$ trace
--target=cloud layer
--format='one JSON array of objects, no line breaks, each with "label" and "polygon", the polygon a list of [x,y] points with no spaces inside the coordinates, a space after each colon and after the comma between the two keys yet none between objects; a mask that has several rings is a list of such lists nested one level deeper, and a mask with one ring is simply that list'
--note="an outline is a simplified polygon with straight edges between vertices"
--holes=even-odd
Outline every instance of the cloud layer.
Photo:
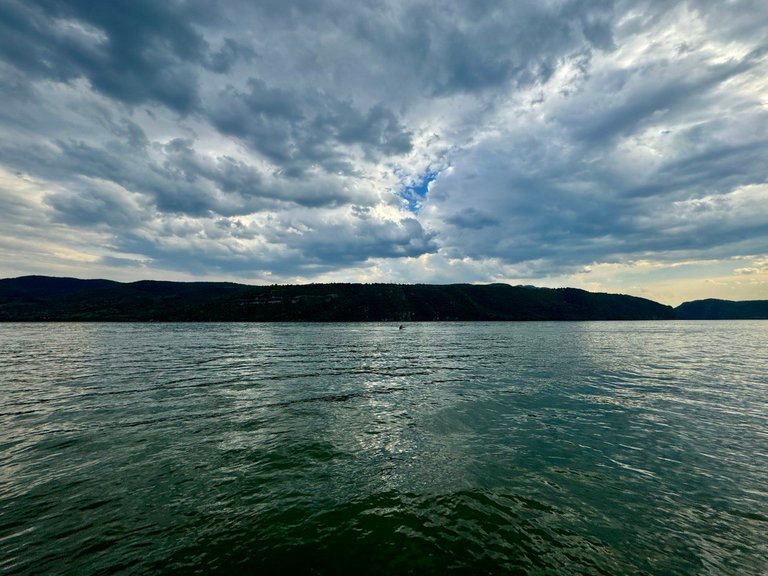
[{"label": "cloud layer", "polygon": [[739,295],[768,294],[764,265],[768,243],[768,7],[763,1],[644,2],[563,0],[540,2],[321,1],[201,2],[5,0],[0,3],[0,269],[2,276],[33,272],[128,278],[227,278],[258,282],[326,280],[435,281],[512,281],[640,292],[673,302],[693,294],[690,274],[701,280],[727,277]]}]

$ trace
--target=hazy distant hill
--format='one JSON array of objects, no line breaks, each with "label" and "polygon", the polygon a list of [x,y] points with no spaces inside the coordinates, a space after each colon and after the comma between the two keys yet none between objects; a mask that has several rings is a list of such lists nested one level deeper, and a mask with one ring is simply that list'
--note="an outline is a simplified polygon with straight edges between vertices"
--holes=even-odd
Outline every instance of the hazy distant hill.
[{"label": "hazy distant hill", "polygon": [[252,286],[229,283],[194,283],[143,281],[131,283],[96,280],[29,276],[0,281],[0,321],[44,320],[133,321],[399,321],[448,320],[629,320],[674,318],[674,309],[649,300],[631,296],[588,292],[572,288],[554,289],[514,286],[502,284],[476,285],[317,284],[278,286]]},{"label": "hazy distant hill", "polygon": [[676,316],[681,319],[690,319],[694,320],[707,319],[768,319],[768,300],[742,301],[733,301],[714,299],[701,300],[683,303],[675,309]]}]

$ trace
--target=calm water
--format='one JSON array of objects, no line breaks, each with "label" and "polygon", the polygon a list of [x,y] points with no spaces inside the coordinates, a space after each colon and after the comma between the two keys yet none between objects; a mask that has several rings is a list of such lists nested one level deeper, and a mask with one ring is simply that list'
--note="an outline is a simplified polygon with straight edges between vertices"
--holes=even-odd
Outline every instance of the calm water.
[{"label": "calm water", "polygon": [[401,332],[392,324],[0,324],[0,574],[214,574],[304,572],[326,573],[737,574],[768,573],[768,322],[560,323],[411,323]]}]

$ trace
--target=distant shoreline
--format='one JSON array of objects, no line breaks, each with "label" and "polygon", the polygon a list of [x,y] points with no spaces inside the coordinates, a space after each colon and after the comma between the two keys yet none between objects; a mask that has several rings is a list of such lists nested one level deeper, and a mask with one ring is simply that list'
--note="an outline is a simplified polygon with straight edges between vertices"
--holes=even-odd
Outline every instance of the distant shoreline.
[{"label": "distant shoreline", "polygon": [[[168,320],[144,319],[102,319],[98,318],[80,319],[71,318],[66,319],[37,318],[33,319],[0,318],[0,324],[57,324],[78,323],[127,324],[131,323],[146,324],[220,324],[224,323],[241,324],[390,324],[397,326],[403,322],[399,320],[314,320],[310,319],[290,320],[247,320],[229,319],[225,320],[209,319],[190,319]],[[493,320],[483,319],[442,319],[412,320],[406,321],[406,326],[410,324],[431,323],[486,323],[490,324],[501,323],[552,323],[607,322],[702,322],[763,321],[768,319],[760,317],[716,318],[672,318],[632,319],[551,319],[517,320],[497,319]]]},{"label": "distant shoreline", "polygon": [[232,283],[145,281],[126,283],[103,280],[87,280],[41,276],[27,276],[0,280],[0,322],[381,322],[403,323],[433,321],[569,321],[682,320],[749,320],[768,319],[768,300],[738,302],[710,299],[684,303],[675,308],[643,298],[619,294],[595,293],[573,288],[541,288],[529,286],[455,284],[443,285],[417,284],[326,284],[255,286]]}]

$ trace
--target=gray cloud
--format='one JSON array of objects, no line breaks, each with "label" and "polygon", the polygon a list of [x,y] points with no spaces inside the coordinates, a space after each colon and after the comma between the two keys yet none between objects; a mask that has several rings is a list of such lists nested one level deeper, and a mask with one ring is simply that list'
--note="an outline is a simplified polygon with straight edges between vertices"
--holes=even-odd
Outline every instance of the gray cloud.
[{"label": "gray cloud", "polygon": [[[342,266],[362,266],[369,258],[397,258],[414,256],[434,252],[437,248],[430,233],[426,232],[415,219],[406,219],[398,223],[365,219],[338,219],[330,224],[326,218],[308,213],[277,217],[271,226],[244,223],[234,218],[219,218],[183,223],[165,220],[144,228],[125,233],[118,238],[118,247],[121,251],[141,254],[153,264],[172,270],[190,271],[200,274],[214,272],[254,277],[266,272],[278,275],[311,275],[334,270]],[[255,240],[255,245],[246,243]]]},{"label": "gray cloud", "polygon": [[446,222],[461,229],[466,229],[479,230],[487,227],[500,225],[500,221],[488,215],[483,213],[472,207],[462,209],[460,212],[446,218]]},{"label": "gray cloud", "polygon": [[759,63],[750,55],[742,59],[711,65],[696,58],[677,66],[670,66],[669,62],[657,61],[619,70],[612,70],[600,78],[595,78],[591,81],[603,87],[603,92],[585,92],[572,96],[556,113],[555,118],[578,139],[611,145],[613,139],[639,130],[645,122],[675,121],[675,114],[695,106],[707,106],[712,89],[743,73]]},{"label": "gray cloud", "polygon": [[72,0],[60,1],[21,2],[10,0],[0,7],[0,55],[26,73],[56,81],[68,82],[83,77],[97,90],[120,101],[133,104],[149,101],[156,101],[182,113],[189,113],[197,104],[197,74],[193,65],[204,61],[208,52],[207,44],[196,27],[206,16],[197,5],[182,2],[120,1],[105,3]]},{"label": "gray cloud", "polygon": [[108,229],[128,229],[138,226],[147,215],[147,207],[139,199],[125,194],[122,190],[87,183],[91,185],[82,185],[73,191],[69,189],[48,195],[47,204],[56,211],[58,221],[76,226],[104,226]]},{"label": "gray cloud", "polygon": [[347,3],[341,0],[244,2],[5,0],[0,11],[0,170],[36,182],[42,191],[34,204],[24,204],[10,176],[2,190],[6,229],[24,230],[36,208],[41,226],[55,225],[57,242],[91,228],[111,241],[98,249],[102,264],[120,266],[139,260],[154,269],[209,274],[313,275],[390,264],[387,269],[408,275],[412,260],[429,255],[464,264],[435,269],[435,279],[482,279],[486,271],[506,266],[529,276],[567,273],[593,263],[734,256],[767,253],[768,120],[763,79],[768,71],[768,7],[758,0],[684,2],[603,0],[435,2],[430,0]]},{"label": "gray cloud", "polygon": [[245,140],[252,149],[261,153],[291,176],[300,176],[306,168],[318,164],[330,172],[349,172],[354,169],[341,148],[345,145],[358,145],[369,160],[377,160],[383,156],[404,154],[411,151],[411,136],[392,111],[379,103],[365,112],[358,110],[348,101],[341,101],[312,90],[303,94],[277,88],[270,88],[261,79],[249,78],[247,92],[242,92],[230,86],[218,94],[210,112],[210,120],[221,132]]}]

